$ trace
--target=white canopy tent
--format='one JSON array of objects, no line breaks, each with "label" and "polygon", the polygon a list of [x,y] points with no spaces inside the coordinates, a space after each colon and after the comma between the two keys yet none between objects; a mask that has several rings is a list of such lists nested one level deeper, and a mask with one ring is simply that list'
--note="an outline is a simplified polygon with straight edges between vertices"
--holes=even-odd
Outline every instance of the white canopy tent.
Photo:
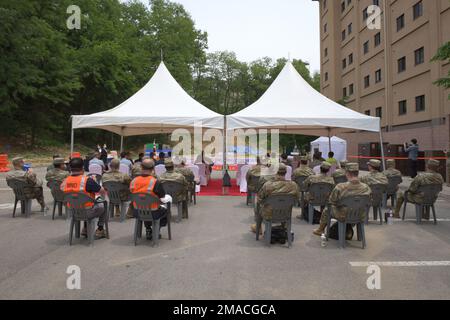
[{"label": "white canopy tent", "polygon": [[157,133],[168,133],[179,128],[191,129],[195,126],[207,128],[224,129],[224,116],[212,111],[189,96],[177,82],[170,73],[162,61],[156,72],[144,87],[120,105],[110,110],[89,115],[72,115],[72,127],[71,152],[73,152],[74,134],[74,129],[89,128],[96,128],[113,132],[121,136],[121,150],[124,136],[130,136]]},{"label": "white canopy tent", "polygon": [[380,132],[380,139],[382,143],[380,123],[379,117],[371,117],[357,112],[343,106],[329,99],[310,86],[295,69],[291,62],[287,62],[285,66],[278,76],[261,98],[247,108],[227,117],[227,130],[251,128],[259,129],[279,129],[281,133],[287,133],[329,137],[343,131],[362,130],[374,132]]},{"label": "white canopy tent", "polygon": [[[340,161],[347,160],[347,141],[333,135],[331,138],[331,149],[334,153],[334,158]],[[316,150],[320,151],[325,158],[330,150],[330,143],[329,145],[330,139],[327,137],[320,137],[312,142],[311,143],[311,155]]]}]

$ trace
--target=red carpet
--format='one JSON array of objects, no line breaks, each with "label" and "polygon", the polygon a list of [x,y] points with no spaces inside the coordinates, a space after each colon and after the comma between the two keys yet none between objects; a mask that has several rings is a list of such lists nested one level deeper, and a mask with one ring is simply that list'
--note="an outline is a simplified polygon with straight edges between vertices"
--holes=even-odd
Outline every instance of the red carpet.
[{"label": "red carpet", "polygon": [[[201,190],[199,194],[197,195],[202,196],[223,196],[222,187],[222,180],[220,179],[211,179],[208,184],[207,186],[201,186]],[[246,196],[246,193],[240,193],[239,186],[236,185],[236,180],[232,178],[232,185],[233,186],[229,187],[229,191],[227,196]]]}]

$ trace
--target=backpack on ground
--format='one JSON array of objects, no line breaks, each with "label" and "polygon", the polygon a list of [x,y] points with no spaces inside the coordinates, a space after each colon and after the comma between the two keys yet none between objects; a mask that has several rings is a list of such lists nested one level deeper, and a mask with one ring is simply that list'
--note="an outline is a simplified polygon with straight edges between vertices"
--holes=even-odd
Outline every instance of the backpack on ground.
[{"label": "backpack on ground", "polygon": [[[338,222],[335,222],[335,223],[331,225],[330,230],[329,238],[336,240],[338,240],[339,239],[338,234]],[[354,234],[353,227],[352,225],[348,224],[346,226],[346,240],[352,240]]]}]

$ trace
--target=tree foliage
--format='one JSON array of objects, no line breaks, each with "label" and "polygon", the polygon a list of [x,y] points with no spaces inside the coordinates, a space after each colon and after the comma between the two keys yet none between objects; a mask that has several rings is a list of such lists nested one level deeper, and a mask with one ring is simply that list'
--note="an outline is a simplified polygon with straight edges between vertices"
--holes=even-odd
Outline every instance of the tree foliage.
[{"label": "tree foliage", "polygon": [[[450,62],[450,41],[446,43],[441,47],[440,47],[436,55],[433,57],[432,61],[441,61],[445,63],[446,63]],[[438,79],[435,83],[436,85],[441,86],[446,89],[450,89],[450,71],[449,71],[448,75],[445,77]],[[450,93],[448,97],[450,101]]]},{"label": "tree foliage", "polygon": [[[248,63],[238,60],[235,53],[226,51],[207,54],[208,38],[207,32],[197,29],[191,16],[181,5],[165,0],[150,0],[148,6],[137,0],[126,1],[112,0],[77,0],[76,4],[81,8],[81,29],[69,30],[65,24],[69,16],[66,11],[72,0],[28,0],[24,1],[0,1],[0,116],[2,120],[0,137],[25,141],[30,147],[45,143],[67,142],[70,136],[70,116],[76,114],[89,114],[109,109],[116,106],[131,96],[148,81],[163,58],[169,70],[186,91],[201,103],[222,114],[231,114],[251,104],[263,94],[284,66],[286,60],[265,58]],[[77,138],[87,144],[109,143],[114,135],[105,131],[85,129],[77,131]],[[304,78],[318,90],[320,81],[318,74],[311,76],[305,63],[294,59],[293,64]]]}]

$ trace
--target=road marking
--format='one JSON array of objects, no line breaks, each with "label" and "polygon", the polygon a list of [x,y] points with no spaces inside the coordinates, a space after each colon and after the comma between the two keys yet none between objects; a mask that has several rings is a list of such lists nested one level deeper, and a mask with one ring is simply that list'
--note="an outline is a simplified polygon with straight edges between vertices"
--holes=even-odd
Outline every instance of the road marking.
[{"label": "road marking", "polygon": [[[13,209],[14,207],[14,203],[8,203],[4,204],[0,204],[0,210]],[[17,207],[18,208],[20,208],[20,202],[18,202]]]},{"label": "road marking", "polygon": [[446,266],[450,266],[450,261],[394,261],[376,262],[372,262],[368,261],[370,262],[349,262],[352,267],[367,267],[371,265],[374,265],[386,267],[425,267]]}]

